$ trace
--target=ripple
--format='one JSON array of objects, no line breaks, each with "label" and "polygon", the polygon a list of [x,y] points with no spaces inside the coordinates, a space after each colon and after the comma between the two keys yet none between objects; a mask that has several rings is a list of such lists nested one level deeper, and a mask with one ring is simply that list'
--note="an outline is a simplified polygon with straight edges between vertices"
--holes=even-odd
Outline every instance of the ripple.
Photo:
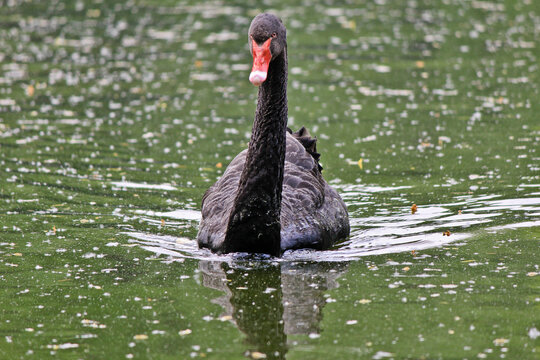
[{"label": "ripple", "polygon": [[[540,226],[540,220],[524,221],[524,217],[503,216],[506,212],[521,213],[529,211],[526,216],[540,212],[540,198],[525,198],[497,199],[499,195],[484,194],[476,197],[469,195],[456,197],[455,203],[435,204],[420,206],[415,214],[411,214],[409,207],[402,207],[397,210],[384,209],[374,216],[362,217],[359,209],[351,214],[351,235],[347,240],[330,250],[318,251],[310,249],[287,251],[279,259],[262,256],[262,259],[270,259],[277,262],[319,262],[352,261],[365,256],[416,251],[443,246],[457,242],[461,244],[465,240],[485,231],[491,232],[501,230]],[[236,261],[240,257],[254,257],[246,254],[220,255],[214,254],[206,249],[199,249],[195,239],[165,235],[161,235],[138,232],[123,232],[130,237],[130,241],[157,255],[163,255],[172,261],[187,258],[206,260],[217,260],[227,262]],[[178,221],[168,225],[180,228],[193,227],[193,221],[200,221],[200,211],[180,209],[169,212],[157,212],[146,210],[136,210],[135,214],[151,224],[159,225],[162,218],[170,218]],[[347,202],[353,201],[354,195],[359,193],[359,186],[341,186],[349,190],[342,193]],[[401,190],[402,186],[390,188],[363,186],[361,192],[370,190],[374,192]],[[508,223],[508,220],[519,218],[520,222]],[[463,208],[463,211],[451,210],[454,208]],[[494,222],[499,222],[487,227]]]},{"label": "ripple", "polygon": [[115,188],[124,189],[131,188],[144,189],[159,190],[172,191],[177,190],[177,188],[169,184],[156,184],[138,183],[126,181],[118,181],[116,182],[111,182],[111,185]]},{"label": "ripple", "polygon": [[494,231],[508,229],[529,228],[536,227],[540,227],[540,220],[535,220],[537,221],[529,221],[510,224],[508,224],[497,226],[492,227],[487,229],[489,231]]},{"label": "ripple", "polygon": [[151,216],[149,217],[169,218],[177,220],[194,220],[201,221],[201,213],[200,211],[181,209],[172,211],[166,212],[160,212],[145,210],[135,210],[135,214],[142,215]]}]

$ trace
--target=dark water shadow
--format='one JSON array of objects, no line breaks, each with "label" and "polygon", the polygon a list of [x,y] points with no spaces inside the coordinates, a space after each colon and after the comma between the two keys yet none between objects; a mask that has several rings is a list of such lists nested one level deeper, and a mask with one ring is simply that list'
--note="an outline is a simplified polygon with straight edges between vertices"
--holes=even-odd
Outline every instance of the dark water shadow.
[{"label": "dark water shadow", "polygon": [[217,261],[200,261],[199,266],[202,285],[225,293],[212,301],[224,309],[219,319],[231,321],[241,331],[245,334],[249,351],[264,353],[267,359],[285,359],[290,343],[288,336],[293,335],[302,335],[318,336],[320,330],[319,325],[323,315],[323,309],[326,303],[325,295],[327,291],[338,287],[337,279],[347,271],[348,264],[335,262],[315,263],[258,263],[253,266],[241,266],[237,264]]}]

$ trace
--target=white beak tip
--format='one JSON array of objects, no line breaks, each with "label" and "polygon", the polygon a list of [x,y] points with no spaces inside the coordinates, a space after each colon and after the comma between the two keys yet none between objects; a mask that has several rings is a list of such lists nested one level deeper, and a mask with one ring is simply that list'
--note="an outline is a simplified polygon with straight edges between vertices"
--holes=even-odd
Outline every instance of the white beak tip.
[{"label": "white beak tip", "polygon": [[267,74],[266,72],[258,71],[253,71],[250,73],[249,80],[252,84],[256,86],[260,86],[266,79],[267,78]]}]

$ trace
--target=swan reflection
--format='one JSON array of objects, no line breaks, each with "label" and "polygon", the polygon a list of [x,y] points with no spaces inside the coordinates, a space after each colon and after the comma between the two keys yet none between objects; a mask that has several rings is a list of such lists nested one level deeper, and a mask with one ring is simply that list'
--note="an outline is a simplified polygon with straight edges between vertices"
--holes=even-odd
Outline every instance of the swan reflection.
[{"label": "swan reflection", "polygon": [[322,312],[326,301],[325,293],[329,290],[338,287],[337,279],[347,270],[347,263],[295,263],[263,264],[259,263],[255,266],[249,267],[215,261],[201,261],[199,265],[202,283],[206,287],[223,291],[224,295],[213,300],[223,308],[222,319],[229,319],[244,333],[250,350],[265,353],[268,359],[284,359],[288,346],[287,335],[316,334],[320,332],[319,324],[323,316]]}]

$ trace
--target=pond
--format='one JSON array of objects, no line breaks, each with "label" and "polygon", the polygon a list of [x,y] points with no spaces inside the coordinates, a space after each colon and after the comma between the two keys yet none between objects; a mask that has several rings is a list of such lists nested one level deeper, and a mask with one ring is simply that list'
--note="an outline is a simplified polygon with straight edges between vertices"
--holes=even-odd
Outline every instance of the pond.
[{"label": "pond", "polygon": [[[500,1],[418,0],[397,3],[389,1],[192,1],[188,0],[68,1],[35,2],[0,0],[0,304],[0,358],[220,359],[392,359],[479,358],[538,359],[540,355],[540,139],[539,68],[540,6],[532,0]],[[287,252],[281,259],[234,255],[220,256],[196,248],[201,196],[249,141],[257,93],[248,80],[251,63],[246,34],[251,18],[265,9],[280,15],[288,29],[289,77],[289,126],[295,130],[304,125],[316,136],[325,178],[344,197],[351,219],[351,237],[329,250]]]}]

